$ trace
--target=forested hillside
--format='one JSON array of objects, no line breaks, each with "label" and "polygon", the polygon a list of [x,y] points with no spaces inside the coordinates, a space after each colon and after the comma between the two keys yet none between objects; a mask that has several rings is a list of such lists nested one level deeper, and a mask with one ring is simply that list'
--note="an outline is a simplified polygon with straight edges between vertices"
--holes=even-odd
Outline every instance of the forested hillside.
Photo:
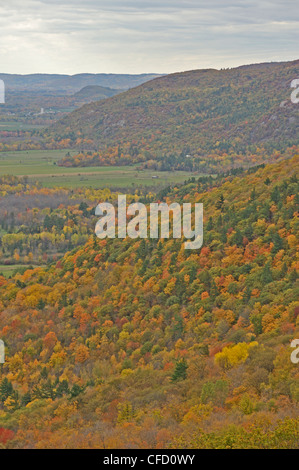
[{"label": "forested hillside", "polygon": [[[44,188],[37,182],[31,182],[25,177],[19,178],[12,176],[0,177],[0,275],[2,270],[10,267],[10,272],[19,267],[22,271],[30,264],[34,266],[48,264],[59,259],[66,252],[83,245],[94,232],[95,220],[94,211],[98,200],[114,201],[118,197],[108,189],[75,188],[70,190],[56,187],[52,189]],[[134,200],[135,195],[128,196],[128,202]]]},{"label": "forested hillside", "polygon": [[250,166],[250,156],[257,153],[260,164],[263,160],[260,154],[269,155],[274,151],[278,153],[298,143],[298,105],[291,102],[291,82],[299,76],[299,61],[292,62],[261,64],[222,70],[199,70],[174,74],[158,78],[105,101],[84,106],[65,117],[48,130],[48,135],[59,141],[65,139],[81,151],[77,157],[63,159],[61,164],[75,166],[108,164],[134,162],[149,162],[161,168],[166,165],[203,170],[221,170],[236,166],[236,161],[241,160]]},{"label": "forested hillside", "polygon": [[[17,75],[0,73],[0,80],[4,80],[5,88],[5,103],[1,103],[0,110],[0,134],[1,144],[6,144],[10,150],[12,142],[22,144],[25,148],[30,149],[32,145],[37,145],[37,148],[43,148],[45,144],[41,136],[37,137],[34,132],[27,135],[23,131],[47,127],[70,112],[86,104],[111,97],[128,89],[139,85],[160,75],[153,74],[130,75],[124,74],[84,74],[72,75],[46,74]],[[18,129],[18,132],[9,133],[5,131]]]},{"label": "forested hillside", "polygon": [[[164,190],[157,198],[168,202],[202,202],[204,206],[204,246],[198,251],[184,250],[183,240],[99,240],[92,235],[82,247],[74,249],[50,267],[29,270],[10,279],[0,278],[0,336],[7,348],[6,362],[0,368],[0,446],[19,448],[195,448],[298,448],[299,436],[298,426],[299,374],[298,364],[292,364],[290,343],[299,333],[298,243],[299,223],[298,175],[299,160],[298,156],[275,164],[251,169],[233,176],[192,179],[184,185]],[[255,75],[254,69],[247,68],[238,73]],[[135,196],[146,203],[152,196]],[[290,79],[294,73],[290,65]]]}]

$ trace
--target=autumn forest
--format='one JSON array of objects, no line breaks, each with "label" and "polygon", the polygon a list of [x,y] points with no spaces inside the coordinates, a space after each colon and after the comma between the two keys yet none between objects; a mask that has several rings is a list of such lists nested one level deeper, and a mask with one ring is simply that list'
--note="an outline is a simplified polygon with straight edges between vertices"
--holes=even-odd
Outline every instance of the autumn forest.
[{"label": "autumn forest", "polygon": [[[0,366],[0,449],[297,449],[299,440],[299,364],[291,359],[293,339],[299,339],[299,192],[298,105],[290,101],[290,83],[299,73],[298,61],[284,63],[262,64],[224,70],[200,70],[155,78],[121,93],[116,93],[49,119],[40,126],[29,116],[10,116],[12,109],[1,107],[0,123],[12,119],[27,122],[28,129],[0,129],[0,338],[5,344],[5,360]],[[184,250],[184,238],[154,239],[98,239],[94,232],[96,221],[95,208],[99,202],[108,202],[116,206],[118,194],[125,194],[128,202],[141,202],[147,206],[153,202],[202,203],[204,210],[204,240],[201,249]],[[116,167],[131,166],[138,175],[151,171],[152,184],[122,187],[116,184],[92,185],[82,179],[81,169]],[[48,180],[28,163],[33,151],[62,152],[54,164],[46,159],[43,164],[49,174]],[[13,152],[22,152],[23,175],[7,171],[3,162]],[[184,184],[171,180],[157,186],[157,172],[188,172]],[[70,184],[55,185],[55,171],[61,171]]]}]

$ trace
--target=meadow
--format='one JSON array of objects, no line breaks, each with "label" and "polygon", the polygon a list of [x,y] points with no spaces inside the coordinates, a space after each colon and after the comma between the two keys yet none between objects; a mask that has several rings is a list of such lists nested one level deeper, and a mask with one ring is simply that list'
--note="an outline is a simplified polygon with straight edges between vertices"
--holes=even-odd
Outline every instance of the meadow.
[{"label": "meadow", "polygon": [[5,278],[9,278],[14,274],[17,272],[23,272],[27,269],[25,268],[32,268],[32,264],[26,265],[22,264],[8,265],[1,265],[0,263],[0,272]]},{"label": "meadow", "polygon": [[[39,181],[42,186],[51,188],[56,187],[74,188],[81,187],[87,187],[100,188],[104,187],[115,188],[127,188],[132,189],[144,187],[158,189],[173,183],[182,183],[192,175],[189,171],[168,171],[140,170],[134,165],[130,166],[96,167],[70,168],[57,166],[57,162],[66,155],[67,150],[34,150],[32,151],[6,152],[0,153],[0,176],[6,175],[23,176],[27,176],[30,181]],[[70,154],[75,153],[70,150]]]},{"label": "meadow", "polygon": [[37,129],[41,129],[45,126],[41,125],[35,124],[28,122],[26,122],[19,120],[15,121],[0,121],[0,131],[29,131]]}]

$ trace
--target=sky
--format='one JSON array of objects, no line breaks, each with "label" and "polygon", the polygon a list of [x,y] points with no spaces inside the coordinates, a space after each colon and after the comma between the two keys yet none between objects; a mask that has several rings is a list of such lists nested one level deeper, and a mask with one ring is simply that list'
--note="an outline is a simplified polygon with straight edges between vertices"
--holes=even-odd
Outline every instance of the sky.
[{"label": "sky", "polygon": [[89,73],[168,73],[195,69],[233,67],[240,65],[260,62],[298,60],[299,28],[299,15],[298,0],[188,0],[184,1],[170,0],[0,0],[0,73],[55,73],[66,74]]}]

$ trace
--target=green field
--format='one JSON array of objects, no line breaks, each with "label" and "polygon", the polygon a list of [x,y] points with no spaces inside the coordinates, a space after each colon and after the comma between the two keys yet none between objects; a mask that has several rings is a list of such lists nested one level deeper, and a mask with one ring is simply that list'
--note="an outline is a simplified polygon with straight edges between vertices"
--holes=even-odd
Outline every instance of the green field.
[{"label": "green field", "polygon": [[40,125],[32,124],[19,121],[13,121],[1,122],[0,120],[0,131],[29,131],[42,128],[46,126]]},{"label": "green field", "polygon": [[32,264],[30,265],[0,265],[0,275],[1,273],[4,277],[8,278],[14,274],[16,270],[23,270],[27,268],[44,267],[44,265],[42,266],[33,266]]},{"label": "green field", "polygon": [[[95,167],[73,168],[60,167],[55,164],[67,153],[67,150],[35,150],[33,151],[7,152],[0,153],[0,176],[7,175],[24,176],[28,176],[31,181],[38,181],[45,187],[64,187],[68,188],[85,187],[101,188],[105,187],[116,188],[135,188],[144,187],[159,188],[164,187],[172,183],[179,183],[183,182],[194,174],[187,172],[162,172],[150,170],[138,170],[136,166],[106,167]],[[193,176],[199,176],[197,173]]]}]

